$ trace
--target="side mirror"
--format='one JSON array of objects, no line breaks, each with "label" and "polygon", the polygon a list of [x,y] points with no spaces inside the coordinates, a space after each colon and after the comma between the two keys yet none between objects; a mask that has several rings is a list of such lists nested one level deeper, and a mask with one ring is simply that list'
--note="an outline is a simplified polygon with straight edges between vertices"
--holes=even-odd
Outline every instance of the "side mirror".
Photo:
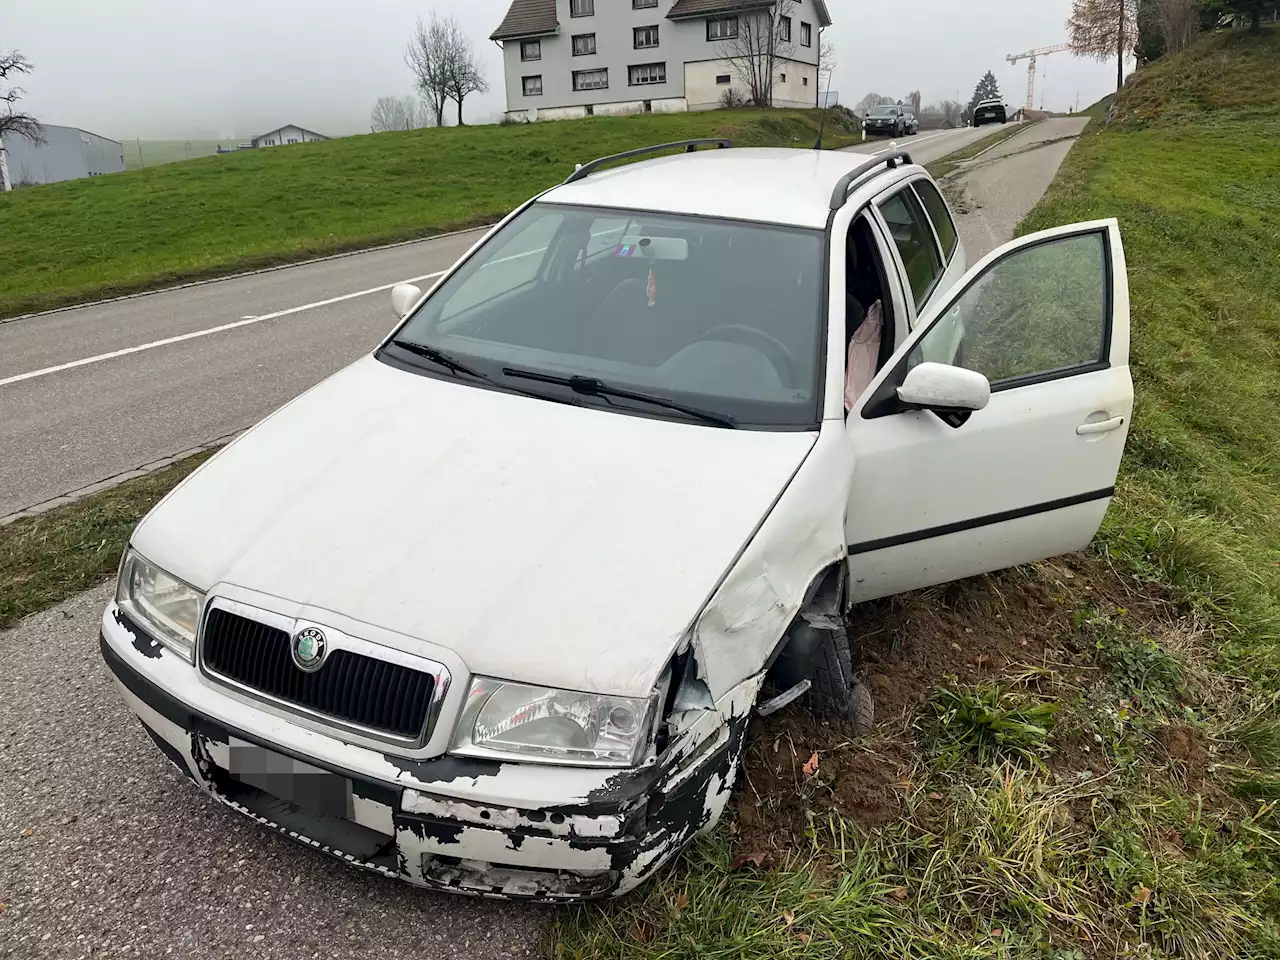
[{"label": "side mirror", "polygon": [[952,427],[962,426],[974,412],[986,408],[990,398],[990,383],[982,374],[959,367],[933,362],[923,362],[910,370],[897,391],[898,399],[912,408],[931,410]]},{"label": "side mirror", "polygon": [[417,285],[407,284],[397,284],[392,290],[392,301],[393,309],[398,319],[403,319],[423,296],[423,292]]}]

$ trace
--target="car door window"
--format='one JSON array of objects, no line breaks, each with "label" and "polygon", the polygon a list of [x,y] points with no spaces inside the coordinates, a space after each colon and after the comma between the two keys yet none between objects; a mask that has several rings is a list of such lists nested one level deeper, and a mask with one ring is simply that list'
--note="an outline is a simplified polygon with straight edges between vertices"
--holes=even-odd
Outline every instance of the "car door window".
[{"label": "car door window", "polygon": [[919,180],[912,185],[923,204],[933,225],[943,252],[944,259],[949,262],[958,244],[957,231],[946,204],[937,188],[927,180]]},{"label": "car door window", "polygon": [[933,291],[943,272],[943,268],[928,219],[915,194],[907,187],[878,206],[887,224],[902,260],[917,308],[922,307]]},{"label": "car door window", "polygon": [[1106,363],[1110,281],[1105,232],[1097,232],[1054,239],[1020,249],[994,264],[963,293],[922,338],[908,357],[908,368],[926,360],[958,365],[984,374],[996,390],[1093,369]]}]

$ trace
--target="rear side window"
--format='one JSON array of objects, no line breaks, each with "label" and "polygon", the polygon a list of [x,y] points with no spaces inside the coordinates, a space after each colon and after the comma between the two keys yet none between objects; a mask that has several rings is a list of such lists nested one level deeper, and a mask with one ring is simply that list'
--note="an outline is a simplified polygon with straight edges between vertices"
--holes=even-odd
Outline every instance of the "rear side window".
[{"label": "rear side window", "polygon": [[927,180],[916,181],[913,185],[933,224],[943,251],[944,259],[949,262],[955,251],[958,242],[957,231],[946,204],[936,187]]},{"label": "rear side window", "polygon": [[943,270],[931,227],[924,211],[912,190],[908,187],[882,203],[879,208],[889,228],[904,265],[913,294],[917,311],[921,308],[932,293]]}]

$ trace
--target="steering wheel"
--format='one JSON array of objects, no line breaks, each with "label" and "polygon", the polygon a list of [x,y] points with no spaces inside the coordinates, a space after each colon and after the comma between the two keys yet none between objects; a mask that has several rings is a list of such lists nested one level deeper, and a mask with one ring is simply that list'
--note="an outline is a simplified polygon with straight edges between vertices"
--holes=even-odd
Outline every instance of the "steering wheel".
[{"label": "steering wheel", "polygon": [[784,385],[793,387],[795,382],[796,359],[782,342],[768,333],[753,327],[737,324],[722,324],[709,329],[699,338],[699,342],[724,342],[735,343],[751,347],[763,353],[774,367]]}]

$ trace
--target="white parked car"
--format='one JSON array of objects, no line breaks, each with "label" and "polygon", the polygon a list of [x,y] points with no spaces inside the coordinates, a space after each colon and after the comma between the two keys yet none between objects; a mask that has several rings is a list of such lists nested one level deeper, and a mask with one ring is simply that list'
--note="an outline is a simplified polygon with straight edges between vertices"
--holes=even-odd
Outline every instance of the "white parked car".
[{"label": "white parked car", "polygon": [[821,715],[855,718],[867,706],[854,679],[844,615],[851,604],[1080,549],[1092,539],[1109,504],[1130,421],[1129,304],[1121,239],[1114,220],[1074,225],[1015,240],[968,269],[948,207],[927,173],[903,154],[706,149],[605,170],[592,163],[507,217],[426,293],[400,286],[392,297],[403,320],[379,348],[290,403],[211,459],[160,503],[135,531],[102,626],[102,653],[123,695],[162,751],[204,791],[260,823],[359,866],[426,887],[543,901],[604,897],[633,889],[722,816],[741,760],[748,718],[762,698],[794,698]]}]

